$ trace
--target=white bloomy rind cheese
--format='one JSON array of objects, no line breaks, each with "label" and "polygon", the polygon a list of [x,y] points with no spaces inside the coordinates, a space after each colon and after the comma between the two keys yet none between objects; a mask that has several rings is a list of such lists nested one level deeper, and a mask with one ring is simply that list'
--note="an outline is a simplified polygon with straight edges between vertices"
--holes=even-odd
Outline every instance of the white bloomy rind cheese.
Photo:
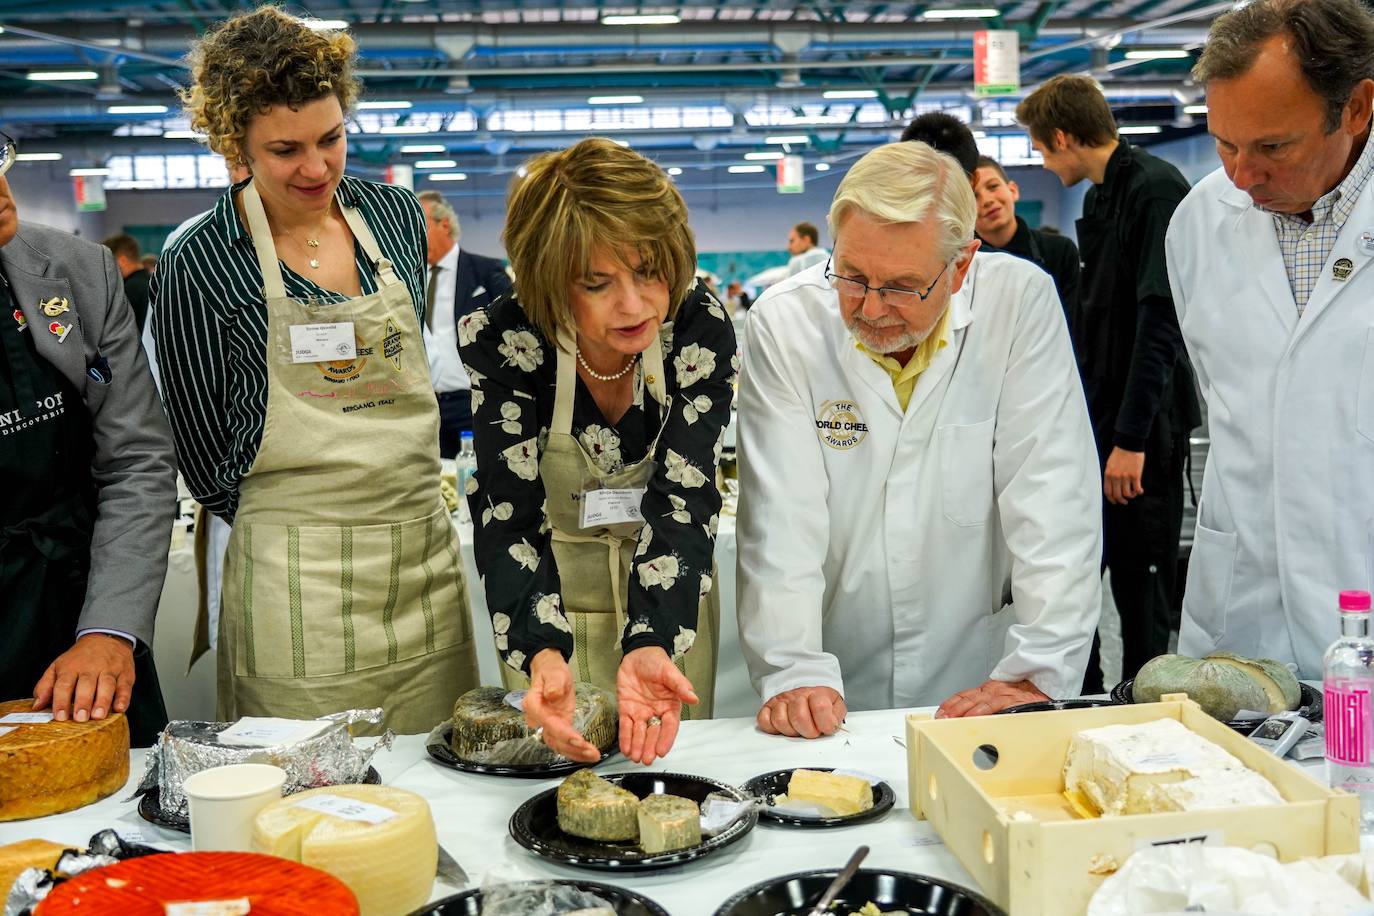
[{"label": "white bloomy rind cheese", "polygon": [[438,851],[435,827],[429,806],[423,797],[405,790],[379,785],[340,785],[304,791],[269,804],[255,817],[254,850],[320,869],[342,880],[356,895],[362,916],[408,913],[429,901],[436,872]]},{"label": "white bloomy rind cheese", "polygon": [[1071,741],[1064,769],[1066,792],[1080,794],[1103,816],[1198,810],[1217,807],[1280,804],[1284,800],[1271,783],[1242,764],[1237,758],[1170,718],[1136,725],[1112,725],[1079,732]]}]

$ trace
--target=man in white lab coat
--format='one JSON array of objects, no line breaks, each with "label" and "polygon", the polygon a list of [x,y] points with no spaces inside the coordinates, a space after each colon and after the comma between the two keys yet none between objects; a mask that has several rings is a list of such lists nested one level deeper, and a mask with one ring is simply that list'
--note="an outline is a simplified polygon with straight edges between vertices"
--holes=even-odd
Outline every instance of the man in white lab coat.
[{"label": "man in white lab coat", "polygon": [[1165,249],[1180,325],[1207,404],[1211,442],[1185,594],[1179,650],[1194,656],[1219,648],[1298,664],[1300,678],[1321,678],[1323,649],[1338,636],[1337,591],[1370,586],[1369,561],[1374,545],[1374,278],[1374,144],[1368,143],[1374,90],[1374,15],[1357,0],[1258,0],[1217,20],[1193,75],[1207,89],[1208,121],[1223,165],[1195,187],[1173,215]]},{"label": "man in white lab coat", "polygon": [[764,701],[757,723],[766,732],[814,737],[836,731],[847,710],[940,704],[943,715],[983,714],[1020,703],[1077,694],[1100,607],[1101,520],[1097,462],[1080,382],[1053,281],[1042,270],[1007,254],[978,254],[973,234],[976,208],[969,182],[955,160],[918,142],[880,146],[854,165],[840,185],[829,215],[834,257],[770,288],[752,309],[740,389],[741,489],[737,615],[749,672]]}]

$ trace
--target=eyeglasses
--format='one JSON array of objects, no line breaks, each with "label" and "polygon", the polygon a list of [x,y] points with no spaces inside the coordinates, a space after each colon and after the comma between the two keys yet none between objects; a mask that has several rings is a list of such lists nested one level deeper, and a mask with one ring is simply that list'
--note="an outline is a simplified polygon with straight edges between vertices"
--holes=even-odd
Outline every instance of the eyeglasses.
[{"label": "eyeglasses", "polygon": [[9,170],[17,159],[17,149],[15,140],[1,130],[0,132],[0,140],[3,140],[3,147],[0,147],[0,177],[3,177]]},{"label": "eyeglasses", "polygon": [[827,261],[825,276],[835,290],[843,296],[860,299],[865,298],[869,292],[875,292],[886,307],[898,309],[915,307],[918,302],[925,302],[932,292],[951,262],[946,262],[926,289],[922,291],[897,287],[872,287],[859,280],[834,274],[830,269],[830,261]]}]

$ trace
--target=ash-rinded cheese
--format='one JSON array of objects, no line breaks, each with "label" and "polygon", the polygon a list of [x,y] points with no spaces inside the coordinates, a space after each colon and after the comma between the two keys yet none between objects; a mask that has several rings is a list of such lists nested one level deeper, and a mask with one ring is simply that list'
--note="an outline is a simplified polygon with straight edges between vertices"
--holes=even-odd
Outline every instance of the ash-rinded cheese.
[{"label": "ash-rinded cheese", "polygon": [[656,853],[669,851],[696,845],[702,840],[700,809],[696,802],[686,798],[667,794],[655,794],[641,800],[638,809],[639,844],[645,853]]},{"label": "ash-rinded cheese", "polygon": [[856,814],[873,807],[872,787],[868,781],[859,777],[802,769],[793,770],[788,785],[787,798],[791,803],[802,802],[824,806],[839,816]]},{"label": "ash-rinded cheese", "polygon": [[429,805],[422,796],[402,789],[377,785],[340,785],[305,791],[270,803],[256,816],[253,841],[255,850],[311,866],[335,876],[350,887],[357,898],[362,916],[381,916],[412,911],[429,900],[436,873],[438,849],[435,828]]},{"label": "ash-rinded cheese", "polygon": [[1266,779],[1245,767],[1237,758],[1170,718],[1134,725],[1113,725],[1082,731],[1072,738],[1065,764],[1065,792],[1083,797],[1100,815],[1111,816],[1247,805],[1279,804],[1284,800]]},{"label": "ash-rinded cheese", "polygon": [[[532,738],[534,733],[526,724],[523,712],[506,701],[509,691],[498,687],[479,687],[464,693],[455,703],[452,716],[453,728],[449,746],[460,759],[491,763],[510,762],[503,760],[488,760],[483,757],[496,749],[496,757],[502,757],[497,746],[503,742]],[[578,682],[574,686],[576,701],[573,720],[588,741],[604,752],[618,742],[618,713],[614,694],[590,683]],[[555,753],[535,738],[531,747],[512,748],[513,760],[522,763],[552,763],[556,761]]]},{"label": "ash-rinded cheese", "polygon": [[641,802],[634,794],[601,778],[585,768],[576,772],[563,781],[556,793],[557,810],[559,826],[565,833],[589,839],[604,841],[624,841],[635,840],[639,838],[638,811]]}]

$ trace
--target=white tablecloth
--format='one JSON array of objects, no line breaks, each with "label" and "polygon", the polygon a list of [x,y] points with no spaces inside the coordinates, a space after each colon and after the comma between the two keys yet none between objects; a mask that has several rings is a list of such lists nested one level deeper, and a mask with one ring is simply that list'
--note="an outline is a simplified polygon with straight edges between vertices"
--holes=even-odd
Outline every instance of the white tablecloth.
[{"label": "white tablecloth", "polygon": [[[935,836],[928,822],[915,820],[909,810],[905,751],[892,738],[905,736],[904,711],[851,712],[845,732],[815,742],[766,736],[754,729],[752,718],[686,722],[672,753],[649,769],[709,776],[737,785],[760,773],[789,766],[854,766],[890,782],[897,797],[893,810],[874,822],[832,830],[800,830],[760,824],[737,843],[701,860],[671,870],[621,875],[575,869],[549,863],[518,846],[508,833],[508,820],[524,800],[554,785],[557,781],[531,781],[465,774],[440,766],[427,758],[420,735],[404,737],[374,759],[384,783],[417,792],[429,799],[442,845],[459,861],[475,886],[491,868],[514,868],[531,877],[588,878],[631,888],[652,898],[675,916],[706,916],[733,893],[767,878],[809,869],[841,867],[858,844],[872,848],[864,866],[926,873],[972,887],[971,878]],[[143,770],[144,751],[134,751],[130,786],[116,795],[77,811],[34,821],[0,823],[0,845],[34,837],[69,843],[85,843],[94,832],[109,827],[140,829],[145,840],[169,843],[178,849],[190,848],[186,836],[151,826],[137,816],[135,803],[125,801]],[[619,772],[638,768],[618,757],[599,768],[601,772]],[[436,883],[434,900],[455,892]]]}]

